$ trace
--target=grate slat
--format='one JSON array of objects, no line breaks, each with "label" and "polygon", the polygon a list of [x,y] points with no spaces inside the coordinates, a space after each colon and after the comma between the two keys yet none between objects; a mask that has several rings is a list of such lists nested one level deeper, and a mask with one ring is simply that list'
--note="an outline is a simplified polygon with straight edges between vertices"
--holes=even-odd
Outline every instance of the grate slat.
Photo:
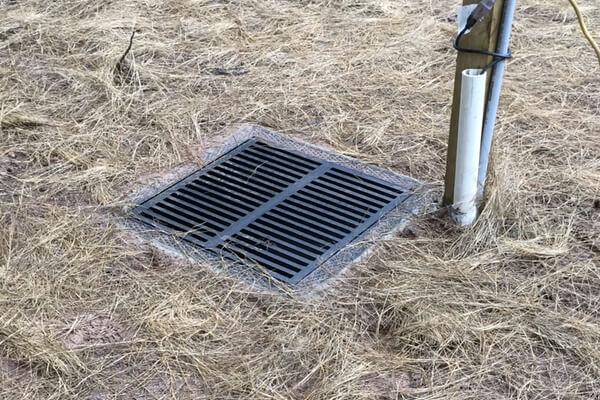
[{"label": "grate slat", "polygon": [[298,271],[305,267],[310,263],[310,260],[303,260],[296,254],[287,250],[282,247],[277,247],[270,242],[265,242],[245,234],[237,234],[233,236],[233,240],[244,243],[278,258],[281,261],[287,262],[291,265],[298,266]]},{"label": "grate slat", "polygon": [[335,238],[326,235],[321,231],[317,232],[309,227],[302,225],[302,222],[298,223],[296,221],[292,222],[278,215],[273,215],[269,213],[262,217],[272,223],[274,222],[286,228],[291,231],[295,232],[300,235],[304,239],[310,238],[315,241],[320,241],[322,245],[331,245],[335,244]]},{"label": "grate slat", "polygon": [[277,207],[291,213],[296,213],[300,216],[317,221],[345,234],[351,233],[351,228],[355,228],[356,224],[350,223],[333,215],[320,211],[316,207],[309,208],[299,203],[296,203],[288,198]]},{"label": "grate slat", "polygon": [[322,196],[321,198],[331,201],[335,204],[336,202],[348,208],[354,208],[357,214],[362,217],[367,216],[371,213],[377,211],[377,208],[358,202],[354,199],[346,196],[342,193],[330,190],[324,185],[318,185],[313,182],[304,189],[310,193],[317,194],[317,197]]},{"label": "grate slat", "polygon": [[232,191],[224,187],[219,187],[215,186],[210,182],[206,180],[202,180],[197,182],[196,181],[188,183],[186,188],[195,193],[210,195],[216,199],[241,208],[246,211],[250,211],[262,204],[254,199]]},{"label": "grate slat", "polygon": [[228,168],[222,167],[217,167],[208,174],[216,175],[221,179],[227,181],[234,179],[237,185],[251,190],[267,198],[271,198],[280,192],[282,188],[277,188],[269,185],[265,185],[264,183],[257,179]]},{"label": "grate slat", "polygon": [[301,178],[304,174],[287,168],[286,169],[285,165],[281,165],[272,161],[267,158],[260,156],[262,155],[255,156],[255,154],[249,151],[239,155],[238,158],[244,160],[254,162],[258,164],[267,166],[270,169],[275,171],[280,174],[284,176],[289,176],[293,181]]},{"label": "grate slat", "polygon": [[259,262],[264,267],[268,269],[273,269],[285,272],[286,273],[297,273],[302,269],[284,258],[274,254],[268,254],[260,249],[248,244],[243,244],[236,240],[228,240],[222,248],[222,250],[227,251],[232,248],[236,249],[243,250],[246,255]]},{"label": "grate slat", "polygon": [[235,261],[260,265],[275,278],[294,285],[317,268],[325,261],[376,223],[383,215],[399,205],[410,196],[410,192],[393,184],[331,162],[317,159],[293,150],[282,149],[257,140],[249,140],[198,171],[142,203],[131,212],[134,216],[144,222],[167,232],[177,234],[178,238]]},{"label": "grate slat", "polygon": [[163,201],[171,206],[178,207],[196,214],[199,207],[208,215],[217,222],[226,226],[228,226],[239,219],[235,216],[224,212],[221,210],[214,208],[207,204],[204,204],[183,198],[177,193]]},{"label": "grate slat", "polygon": [[326,182],[324,182],[322,178],[317,178],[312,184],[320,188],[336,194],[337,195],[351,200],[358,204],[374,207],[373,210],[379,209],[386,202],[378,202],[373,199],[370,199],[357,193],[349,193],[345,190],[334,185],[329,184]]},{"label": "grate slat", "polygon": [[285,200],[283,204],[301,210],[311,211],[318,215],[320,215],[332,221],[342,224],[351,228],[355,228],[362,220],[358,218],[354,218],[350,215],[334,208],[329,204],[302,196],[297,193],[297,194],[290,196],[290,198]]},{"label": "grate slat", "polygon": [[320,178],[319,177],[319,181],[326,182],[331,185],[342,189],[347,191],[351,191],[358,196],[370,200],[374,201],[378,203],[383,204],[387,203],[391,198],[385,198],[375,194],[366,192],[362,187],[359,189],[356,188],[357,184],[349,184],[332,177],[324,176]]},{"label": "grate slat", "polygon": [[288,210],[283,205],[279,205],[271,211],[271,213],[291,221],[301,224],[334,239],[336,238],[340,239],[351,231],[342,228],[338,228],[330,224],[326,224],[323,220],[313,216],[308,216],[305,214]]},{"label": "grate slat", "polygon": [[[207,230],[200,226],[191,225],[187,222],[182,220],[177,217],[170,214],[159,209],[152,209],[147,212],[143,210],[140,214],[152,220],[156,223],[159,224],[169,230],[180,232],[194,236],[203,235],[211,237],[217,236],[215,232]],[[203,238],[199,240],[208,241],[208,238],[203,237]]]},{"label": "grate slat", "polygon": [[289,186],[291,182],[287,181],[287,182],[277,178],[273,176],[268,176],[261,172],[258,168],[254,168],[234,163],[231,161],[223,165],[231,170],[241,173],[248,177],[264,183],[265,182],[276,187],[278,191]]},{"label": "grate slat", "polygon": [[301,250],[315,255],[319,255],[323,254],[324,250],[316,248],[300,240],[295,240],[292,235],[283,235],[272,230],[253,223],[253,224],[248,225],[248,228],[255,232],[259,235],[264,235],[266,239],[273,238],[279,240],[295,247]]},{"label": "grate slat", "polygon": [[[184,198],[195,202],[211,204],[213,206],[218,207],[232,214],[243,216],[248,211],[252,210],[252,208],[239,203],[232,199],[221,196],[214,192],[210,193],[196,191],[188,186],[180,189],[180,190],[175,196]],[[207,193],[212,198],[206,196]]]},{"label": "grate slat", "polygon": [[296,230],[288,225],[279,223],[275,221],[264,219],[266,218],[260,218],[253,223],[267,229],[271,229],[275,233],[284,235],[288,235],[298,241],[306,243],[311,246],[317,249],[320,249],[321,253],[324,253],[323,249],[328,250],[331,246],[326,242],[324,242],[315,237],[308,237],[302,232]]},{"label": "grate slat", "polygon": [[390,191],[399,195],[405,192],[401,189],[397,188],[393,188],[391,185],[382,183],[381,181],[375,181],[375,180],[346,171],[339,168],[333,167],[332,170],[334,172],[348,177],[353,179],[357,182],[361,183],[366,184]]},{"label": "grate slat", "polygon": [[233,215],[225,212],[221,209],[215,208],[208,203],[201,201],[193,200],[179,193],[175,193],[170,197],[164,200],[164,201],[173,205],[174,206],[182,207],[182,208],[195,213],[196,208],[200,208],[211,214],[215,216],[219,219],[228,220],[226,221],[228,225],[232,222],[236,221],[240,218]]},{"label": "grate slat", "polygon": [[391,188],[385,191],[381,188],[377,186],[372,185],[368,185],[363,179],[355,179],[353,180],[338,173],[334,173],[333,170],[325,173],[324,176],[334,180],[352,185],[368,191],[376,193],[387,198],[388,200],[397,196],[397,195],[403,193],[400,191],[392,191]]},{"label": "grate slat", "polygon": [[[237,193],[254,203],[259,204],[264,203],[269,198],[262,195],[255,193],[247,187],[243,186],[243,182],[239,182],[235,179],[229,179],[226,183],[222,179],[224,178],[216,179],[210,176],[206,175],[202,177],[202,180],[207,181],[218,187],[220,186],[225,189],[229,192],[233,193]],[[199,182],[201,187],[201,180],[200,182]]]},{"label": "grate slat", "polygon": [[286,150],[271,146],[267,144],[259,142],[256,142],[251,148],[259,147],[267,151],[282,155],[295,160],[300,160],[299,164],[304,163],[315,168],[321,165],[322,163],[313,159],[308,158],[300,155],[291,151]]},{"label": "grate slat", "polygon": [[297,178],[293,178],[289,176],[285,176],[279,173],[274,169],[267,166],[266,162],[255,162],[236,158],[230,160],[231,163],[236,164],[247,169],[263,174],[268,174],[271,178],[283,183],[287,186],[293,183]]},{"label": "grate slat", "polygon": [[364,210],[360,209],[356,209],[342,204],[338,201],[333,200],[304,189],[289,197],[298,200],[309,205],[313,205],[326,210],[335,210],[330,212],[334,213],[337,215],[342,216],[352,221],[360,223],[364,222]]},{"label": "grate slat", "polygon": [[240,232],[248,237],[256,239],[260,243],[264,243],[267,247],[271,246],[277,249],[282,249],[292,254],[292,255],[300,257],[310,261],[314,261],[317,257],[309,251],[305,250],[301,247],[291,243],[288,241],[279,240],[271,235],[266,236],[255,230],[250,228],[245,228]]},{"label": "grate slat", "polygon": [[201,226],[206,227],[213,231],[218,233],[223,231],[227,225],[229,224],[220,220],[216,221],[209,215],[200,211],[196,211],[197,216],[188,210],[183,211],[162,202],[154,205],[152,208],[153,211],[159,210],[164,213],[176,217],[193,227]]},{"label": "grate slat", "polygon": [[315,169],[314,167],[306,165],[301,163],[297,163],[284,156],[271,152],[263,148],[252,147],[248,153],[264,158],[274,163],[279,164],[287,168],[300,173],[304,174],[311,171]]},{"label": "grate slat", "polygon": [[274,267],[270,261],[260,256],[248,256],[249,250],[244,246],[238,246],[234,243],[227,242],[224,244],[217,247],[223,256],[227,256],[227,254],[234,256],[233,260],[242,261],[242,262],[247,261],[258,265],[268,270],[270,274],[281,280],[291,279],[296,273],[296,271],[288,269],[285,267]]},{"label": "grate slat", "polygon": [[[148,212],[144,211],[140,211],[139,215],[160,225],[165,227],[168,231],[175,230],[179,230],[186,231],[190,230],[190,227],[179,223],[178,221],[172,220],[170,218],[162,216],[158,217],[154,212],[150,211]],[[203,238],[205,242],[208,239]]]}]

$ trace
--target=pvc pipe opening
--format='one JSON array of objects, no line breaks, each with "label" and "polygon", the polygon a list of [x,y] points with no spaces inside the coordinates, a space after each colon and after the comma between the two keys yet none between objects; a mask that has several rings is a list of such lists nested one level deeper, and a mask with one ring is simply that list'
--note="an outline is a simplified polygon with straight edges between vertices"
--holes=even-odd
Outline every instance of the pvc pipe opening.
[{"label": "pvc pipe opening", "polygon": [[466,76],[478,76],[482,75],[482,69],[467,69],[462,72],[463,77]]}]

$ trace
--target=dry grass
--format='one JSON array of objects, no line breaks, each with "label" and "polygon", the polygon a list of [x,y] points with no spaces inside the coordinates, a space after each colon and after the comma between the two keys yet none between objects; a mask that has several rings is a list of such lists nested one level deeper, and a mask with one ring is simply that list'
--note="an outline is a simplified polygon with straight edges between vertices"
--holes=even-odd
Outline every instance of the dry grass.
[{"label": "dry grass", "polygon": [[[323,300],[311,302],[256,292],[204,268],[173,261],[148,247],[137,246],[116,227],[125,192],[141,175],[196,161],[197,148],[232,124],[247,122],[260,124],[441,186],[455,55],[449,44],[455,28],[451,20],[455,5],[419,0],[249,0],[245,1],[175,0],[0,0],[0,394],[5,399],[154,399],[159,398],[372,399],[376,398],[471,399],[585,399],[600,398],[600,85],[598,66],[566,1],[521,0],[512,44],[516,59],[510,63],[500,116],[488,210],[474,228],[459,232],[440,217],[422,216],[411,234],[384,242],[355,278],[344,280]],[[600,8],[591,0],[582,5],[592,31],[600,31]],[[133,47],[119,68],[115,68],[135,28]],[[217,67],[236,74],[219,76]]]}]

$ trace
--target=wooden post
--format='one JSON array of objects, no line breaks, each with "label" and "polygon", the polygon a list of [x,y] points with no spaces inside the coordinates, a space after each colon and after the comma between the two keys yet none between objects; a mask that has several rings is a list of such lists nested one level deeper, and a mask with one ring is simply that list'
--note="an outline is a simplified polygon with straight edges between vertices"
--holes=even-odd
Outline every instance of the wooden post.
[{"label": "wooden post", "polygon": [[[457,61],[449,138],[445,182],[445,191],[443,201],[444,205],[452,205],[454,202],[454,188],[458,126],[462,78],[462,71],[466,69],[475,68],[481,68],[490,63],[493,59],[492,57],[478,54],[464,53],[458,52]],[[494,7],[484,20],[476,24],[471,32],[461,38],[460,47],[492,51],[496,51],[496,47],[504,2],[503,0],[497,0]],[[479,3],[479,0],[464,0],[462,5],[467,5]],[[491,74],[488,72],[488,79],[487,86],[489,90],[489,81]]]}]

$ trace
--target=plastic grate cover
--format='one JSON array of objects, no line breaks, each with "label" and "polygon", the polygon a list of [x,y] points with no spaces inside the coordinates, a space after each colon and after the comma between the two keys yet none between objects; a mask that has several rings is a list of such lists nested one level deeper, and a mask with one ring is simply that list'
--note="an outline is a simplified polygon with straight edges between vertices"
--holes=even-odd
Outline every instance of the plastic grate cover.
[{"label": "plastic grate cover", "polygon": [[134,208],[132,214],[140,220],[186,241],[231,260],[260,265],[274,277],[282,281],[293,284],[297,283],[313,271],[321,264],[376,223],[381,217],[407,199],[411,194],[397,185],[334,163],[314,158],[296,151],[280,149],[257,140],[249,140],[211,163]]}]

